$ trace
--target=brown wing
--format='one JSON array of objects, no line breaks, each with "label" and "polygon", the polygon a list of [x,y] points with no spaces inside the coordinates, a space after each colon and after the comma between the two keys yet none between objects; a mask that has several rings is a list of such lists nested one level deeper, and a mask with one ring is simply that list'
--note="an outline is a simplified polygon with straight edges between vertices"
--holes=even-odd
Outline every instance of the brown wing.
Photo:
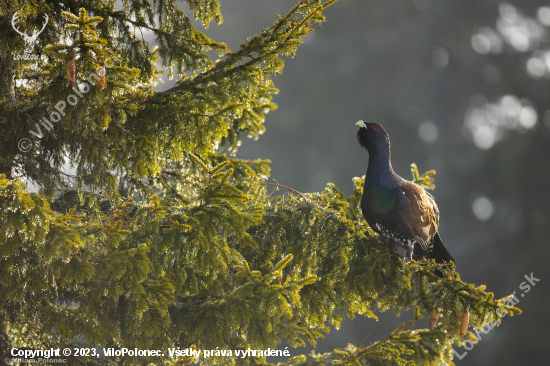
[{"label": "brown wing", "polygon": [[427,193],[423,188],[411,182],[406,181],[402,186],[401,190],[409,201],[410,210],[401,212],[399,216],[402,223],[410,234],[413,235],[424,250],[428,250],[428,245],[431,238],[437,232],[439,213],[437,206],[432,196]]},{"label": "brown wing", "polygon": [[425,190],[424,191],[427,195],[432,205],[433,210],[435,215],[435,220],[436,226],[438,226],[439,220],[439,212],[436,202],[435,204],[435,199],[430,193]]}]

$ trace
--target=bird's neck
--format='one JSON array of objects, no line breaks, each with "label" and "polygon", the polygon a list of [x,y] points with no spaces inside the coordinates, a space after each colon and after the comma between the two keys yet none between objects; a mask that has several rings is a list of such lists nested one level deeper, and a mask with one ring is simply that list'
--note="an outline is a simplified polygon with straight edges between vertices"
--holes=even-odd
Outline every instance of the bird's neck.
[{"label": "bird's neck", "polygon": [[400,186],[403,180],[403,179],[394,172],[391,163],[391,152],[389,146],[379,146],[369,150],[369,163],[366,175],[365,184],[371,185],[382,186],[388,188],[394,188]]}]

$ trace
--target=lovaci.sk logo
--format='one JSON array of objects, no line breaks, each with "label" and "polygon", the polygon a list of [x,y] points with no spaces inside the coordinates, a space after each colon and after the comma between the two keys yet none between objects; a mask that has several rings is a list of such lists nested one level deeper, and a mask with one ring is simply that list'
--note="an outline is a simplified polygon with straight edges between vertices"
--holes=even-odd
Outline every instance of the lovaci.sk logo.
[{"label": "lovaci.sk logo", "polygon": [[[79,98],[83,99],[86,94],[91,90],[91,86],[95,86],[97,82],[99,90],[103,88],[105,77],[105,68],[111,68],[115,65],[112,59],[106,59],[104,65],[98,67],[97,72],[91,72],[84,81],[77,78],[71,88],[74,93],[67,96],[66,101],[60,99],[53,107],[49,104],[47,113],[39,119],[39,123],[37,123],[28,115],[31,124],[33,124],[37,131],[29,130],[29,134],[39,139],[43,138],[46,131],[52,131],[54,127],[53,123],[59,122],[62,117],[66,115],[65,110],[67,105],[74,106],[78,103]],[[48,15],[44,14],[41,28],[35,30],[31,35],[27,34],[28,31],[23,32],[19,23],[21,19],[18,9],[13,15],[11,22],[13,29],[22,36],[26,44],[23,54],[14,54],[14,60],[29,60],[34,61],[39,59],[44,61],[48,60],[45,55],[40,56],[31,54],[39,36],[47,26],[49,19]],[[23,138],[18,141],[18,146],[21,152],[27,152],[31,150],[33,146],[31,139],[27,138]],[[40,129],[42,125],[44,130]]]},{"label": "lovaci.sk logo", "polygon": [[49,20],[49,18],[47,14],[44,15],[45,20],[44,21],[41,29],[34,31],[30,36],[25,32],[21,31],[20,27],[17,21],[21,19],[18,11],[16,11],[13,16],[11,22],[12,27],[16,32],[22,36],[26,44],[24,51],[24,55],[14,55],[14,59],[16,60],[20,59],[29,60],[39,59],[37,55],[31,55],[38,37],[44,30]]}]

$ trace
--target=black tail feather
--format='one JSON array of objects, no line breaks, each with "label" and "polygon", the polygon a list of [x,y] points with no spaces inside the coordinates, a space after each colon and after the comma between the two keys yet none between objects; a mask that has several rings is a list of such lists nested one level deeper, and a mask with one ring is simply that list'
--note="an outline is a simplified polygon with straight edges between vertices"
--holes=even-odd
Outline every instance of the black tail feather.
[{"label": "black tail feather", "polygon": [[[429,252],[423,251],[419,245],[415,245],[413,259],[418,260],[422,259],[424,257],[428,259],[435,259],[436,263],[441,264],[451,262],[455,263],[454,259],[445,246],[442,241],[438,233],[436,233],[432,239],[433,249]],[[434,273],[440,277],[443,277],[443,273],[437,269]]]},{"label": "black tail feather", "polygon": [[436,263],[451,262],[455,263],[455,261],[443,243],[438,233],[436,233],[433,238],[434,247],[430,254],[431,254],[431,258],[435,259]]}]

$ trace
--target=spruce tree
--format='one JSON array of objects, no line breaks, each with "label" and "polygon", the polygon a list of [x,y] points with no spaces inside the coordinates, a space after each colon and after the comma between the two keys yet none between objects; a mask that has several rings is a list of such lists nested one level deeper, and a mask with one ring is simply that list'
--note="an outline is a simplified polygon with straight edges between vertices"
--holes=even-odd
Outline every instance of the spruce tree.
[{"label": "spruce tree", "polygon": [[[328,354],[292,357],[286,364],[406,365],[451,363],[453,346],[476,337],[466,330],[468,323],[478,330],[499,322],[502,316],[519,312],[511,298],[497,300],[481,286],[464,283],[455,269],[446,269],[443,279],[432,273],[439,268],[433,261],[401,261],[387,252],[386,243],[369,228],[358,208],[364,178],[352,178],[353,194],[347,197],[330,182],[322,192],[303,193],[269,180],[269,160],[241,160],[234,157],[243,137],[258,138],[264,131],[265,114],[275,109],[273,76],[283,71],[283,56],[293,56],[304,37],[326,19],[322,13],[338,0],[301,0],[271,26],[244,41],[236,52],[198,32],[188,15],[172,0],[122,1],[118,11],[116,1],[36,1],[0,2],[1,41],[0,151],[0,355],[3,360],[11,347],[51,348],[164,349],[165,357],[70,357],[70,364],[138,364],[171,365],[192,363],[193,357],[171,357],[166,350],[173,348],[203,350],[195,363],[228,365],[267,364],[264,352],[237,358],[234,351],[276,349],[283,336],[292,347],[316,342],[331,325],[338,327],[344,318],[360,314],[376,319],[376,313],[392,309],[396,314],[413,307],[415,315],[381,341],[340,349]],[[185,0],[194,17],[207,26],[213,21],[222,22],[219,0]],[[162,72],[155,66],[159,59],[177,85],[161,93],[152,90]],[[438,315],[443,320],[431,323],[433,330],[409,328],[419,318]],[[413,164],[413,181],[433,189],[433,171],[420,175]],[[16,29],[30,34],[42,27],[46,18],[48,23],[34,42],[26,41]],[[39,193],[29,193],[23,179],[39,186]],[[156,46],[146,43],[143,31],[154,33]],[[65,171],[67,162],[77,169],[73,176]],[[207,53],[213,49],[220,57],[214,63]]]}]

